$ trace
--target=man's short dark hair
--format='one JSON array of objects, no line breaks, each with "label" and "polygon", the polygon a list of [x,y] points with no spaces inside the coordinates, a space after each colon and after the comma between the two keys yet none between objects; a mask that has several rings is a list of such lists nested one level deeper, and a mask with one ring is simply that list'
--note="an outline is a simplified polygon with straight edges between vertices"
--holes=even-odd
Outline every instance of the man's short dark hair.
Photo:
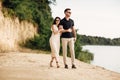
[{"label": "man's short dark hair", "polygon": [[64,13],[68,11],[68,10],[72,10],[70,8],[66,8],[64,11]]}]

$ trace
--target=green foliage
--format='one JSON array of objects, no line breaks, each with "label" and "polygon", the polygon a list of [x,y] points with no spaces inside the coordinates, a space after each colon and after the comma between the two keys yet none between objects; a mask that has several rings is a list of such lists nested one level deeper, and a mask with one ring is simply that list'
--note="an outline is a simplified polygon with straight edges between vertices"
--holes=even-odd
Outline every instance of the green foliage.
[{"label": "green foliage", "polygon": [[35,49],[41,49],[50,50],[48,44],[49,42],[50,32],[51,34],[50,27],[52,23],[53,19],[51,15],[51,10],[49,6],[50,3],[54,3],[55,0],[3,0],[3,4],[4,8],[3,7],[3,12],[5,16],[9,16],[13,17],[15,16],[19,17],[20,20],[23,21],[21,20],[26,20],[32,22],[36,24],[38,24],[38,30],[39,36],[35,36],[33,39],[27,40],[27,44],[26,42],[25,46]]},{"label": "green foliage", "polygon": [[[38,25],[38,32],[39,34],[33,38],[28,40],[27,40],[25,44],[23,44],[21,45],[29,48],[35,49],[50,50],[49,39],[51,35],[51,32],[50,27],[53,21],[53,19],[51,15],[51,9],[49,5],[50,3],[55,4],[55,0],[2,0],[4,9],[2,10],[5,16],[16,17],[17,15],[22,22],[22,20],[26,20]],[[75,44],[75,54],[77,59],[87,62],[93,59],[88,57],[90,57],[94,55],[93,54],[89,54],[89,52],[84,52],[84,54],[81,53],[83,53],[82,48],[80,44],[80,41],[81,37],[79,36],[78,35],[77,40]],[[70,54],[67,55],[70,56]],[[62,49],[61,50],[62,52]]]},{"label": "green foliage", "polygon": [[78,56],[82,50],[82,48],[80,42],[80,35],[79,37],[77,33],[77,39],[75,43],[75,55],[77,59],[78,57]]},{"label": "green foliage", "polygon": [[92,36],[80,35],[77,35],[81,38],[79,39],[82,45],[120,45],[120,38],[111,39],[109,38],[100,37],[94,36],[96,37]]},{"label": "green foliage", "polygon": [[114,45],[119,45],[120,47],[120,38],[114,38],[113,40],[112,38],[111,44]]},{"label": "green foliage", "polygon": [[93,54],[86,50],[87,51],[81,51],[79,54],[77,59],[78,59],[84,62],[88,63],[92,62],[90,61],[93,60],[94,56]]},{"label": "green foliage", "polygon": [[[33,49],[39,49],[46,50],[50,50],[50,46],[48,45],[49,43],[47,39],[48,37],[44,35],[38,35],[40,36],[35,36],[35,37],[31,39],[26,41],[27,44],[25,46],[30,48]],[[46,44],[46,42],[47,42],[47,43]]]},{"label": "green foliage", "polygon": [[81,43],[80,40],[81,37],[77,34],[77,40],[75,44],[75,54],[76,58],[84,62],[89,63],[90,63],[91,60],[93,60],[94,56],[93,54],[86,50],[87,51],[83,51],[80,43]]}]

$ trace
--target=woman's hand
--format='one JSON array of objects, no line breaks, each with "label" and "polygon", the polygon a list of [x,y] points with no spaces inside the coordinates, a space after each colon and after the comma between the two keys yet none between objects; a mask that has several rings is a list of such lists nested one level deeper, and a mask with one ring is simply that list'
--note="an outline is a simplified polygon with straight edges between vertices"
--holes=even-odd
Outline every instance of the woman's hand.
[{"label": "woman's hand", "polygon": [[61,34],[64,30],[65,29],[59,29],[59,31]]}]

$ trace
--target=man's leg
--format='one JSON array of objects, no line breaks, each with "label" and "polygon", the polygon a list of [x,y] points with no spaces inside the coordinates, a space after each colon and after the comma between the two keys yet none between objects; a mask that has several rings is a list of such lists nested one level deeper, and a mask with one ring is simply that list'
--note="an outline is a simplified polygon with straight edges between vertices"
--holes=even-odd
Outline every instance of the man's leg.
[{"label": "man's leg", "polygon": [[75,65],[74,60],[75,62],[75,56],[74,45],[74,41],[72,37],[69,42],[69,45],[71,57],[72,68],[76,68]]},{"label": "man's leg", "polygon": [[67,47],[68,39],[62,38],[62,44],[63,56],[64,65],[68,64],[67,63],[67,59],[66,61],[67,55]]}]

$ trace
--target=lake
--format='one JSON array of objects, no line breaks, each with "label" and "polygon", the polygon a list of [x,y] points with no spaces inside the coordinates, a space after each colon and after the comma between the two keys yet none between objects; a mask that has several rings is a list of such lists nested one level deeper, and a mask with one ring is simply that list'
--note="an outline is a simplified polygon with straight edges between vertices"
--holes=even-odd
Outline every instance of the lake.
[{"label": "lake", "polygon": [[87,50],[86,49],[94,54],[94,60],[90,63],[92,64],[103,67],[109,70],[116,71],[114,72],[119,72],[120,74],[120,46],[101,46],[91,45],[93,46],[89,45],[85,45],[87,46],[83,46],[83,50]]}]

